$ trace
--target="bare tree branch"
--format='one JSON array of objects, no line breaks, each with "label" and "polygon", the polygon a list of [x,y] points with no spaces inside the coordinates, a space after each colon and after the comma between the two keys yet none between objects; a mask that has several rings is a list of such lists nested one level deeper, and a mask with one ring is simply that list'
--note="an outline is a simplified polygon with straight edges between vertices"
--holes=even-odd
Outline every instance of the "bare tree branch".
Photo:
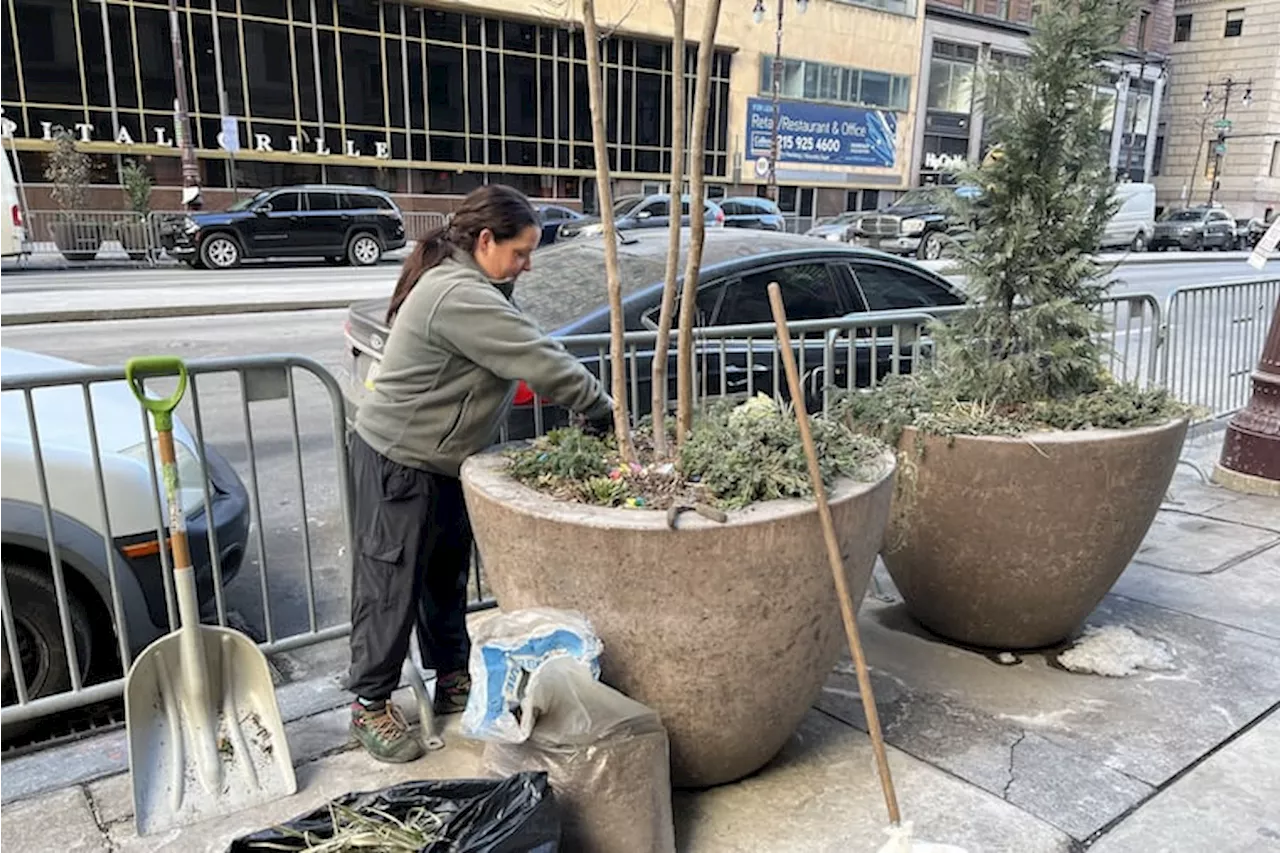
[{"label": "bare tree branch", "polygon": [[679,204],[684,172],[686,108],[685,47],[685,0],[669,0],[673,18],[672,66],[673,71],[672,128],[672,163],[670,184],[671,208],[668,254],[666,264],[663,295],[652,366],[651,401],[655,451],[660,458],[668,455],[665,423],[668,384],[668,363],[679,263],[682,215],[674,211]]},{"label": "bare tree branch", "polygon": [[698,52],[689,167],[690,187],[691,238],[680,305],[677,364],[677,445],[682,445],[692,425],[693,369],[692,337],[696,294],[705,237],[705,137],[709,109],[711,74],[715,48],[715,39],[721,4],[720,0],[709,0]]},{"label": "bare tree branch", "polygon": [[583,20],[587,58],[589,96],[596,177],[605,251],[606,277],[610,311],[610,342],[611,391],[615,401],[614,424],[620,455],[624,463],[634,462],[635,456],[629,428],[623,319],[617,233],[609,174],[607,143],[605,126],[600,55],[600,35],[595,16],[594,0],[583,0]]}]

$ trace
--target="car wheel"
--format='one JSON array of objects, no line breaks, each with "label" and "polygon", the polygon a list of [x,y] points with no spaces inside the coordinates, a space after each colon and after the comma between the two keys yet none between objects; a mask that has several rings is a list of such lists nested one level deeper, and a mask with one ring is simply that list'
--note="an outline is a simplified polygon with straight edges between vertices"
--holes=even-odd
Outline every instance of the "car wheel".
[{"label": "car wheel", "polygon": [[230,269],[239,265],[241,261],[241,250],[239,245],[233,237],[225,234],[214,234],[204,240],[201,246],[200,256],[205,266],[214,269]]},{"label": "car wheel", "polygon": [[[29,700],[68,691],[71,685],[70,663],[63,643],[61,623],[53,579],[47,573],[24,564],[4,562],[3,569],[11,602],[15,605],[12,612],[16,641]],[[81,673],[88,673],[93,633],[87,611],[75,597],[68,594],[69,617]],[[3,668],[2,683],[3,705],[17,703],[16,683],[8,651],[8,637],[3,644]],[[5,736],[11,736],[17,733],[6,725]]]},{"label": "car wheel", "polygon": [[944,241],[941,233],[936,231],[927,233],[922,240],[917,253],[920,260],[936,260],[942,257],[944,246]]},{"label": "car wheel", "polygon": [[379,262],[382,255],[382,248],[380,243],[374,235],[367,233],[360,233],[353,236],[348,246],[347,257],[352,266],[370,266]]},{"label": "car wheel", "polygon": [[1148,246],[1147,240],[1144,233],[1139,231],[1135,236],[1131,244],[1131,251],[1137,253],[1147,252]]}]

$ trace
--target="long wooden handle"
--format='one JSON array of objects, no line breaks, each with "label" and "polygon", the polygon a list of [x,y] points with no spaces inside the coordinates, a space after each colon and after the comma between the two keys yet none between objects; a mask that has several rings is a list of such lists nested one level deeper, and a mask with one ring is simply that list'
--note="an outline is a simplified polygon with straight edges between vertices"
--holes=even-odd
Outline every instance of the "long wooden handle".
[{"label": "long wooden handle", "polygon": [[785,311],[779,286],[776,282],[768,284],[768,292],[788,384],[805,452],[847,639],[855,667],[860,693],[890,822],[895,825],[900,824],[901,816],[891,775],[868,668],[861,642],[851,595],[848,587],[837,537],[823,482],[816,449],[811,432],[802,386],[792,348]]}]

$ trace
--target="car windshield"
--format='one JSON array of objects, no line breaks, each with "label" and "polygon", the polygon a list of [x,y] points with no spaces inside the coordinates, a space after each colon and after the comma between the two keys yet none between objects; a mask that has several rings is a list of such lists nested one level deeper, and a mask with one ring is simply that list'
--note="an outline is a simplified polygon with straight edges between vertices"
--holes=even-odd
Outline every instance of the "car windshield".
[{"label": "car windshield", "polygon": [[1163,221],[1182,222],[1194,222],[1202,220],[1206,215],[1204,211],[1198,210],[1179,210],[1166,215]]},{"label": "car windshield", "polygon": [[251,209],[256,206],[267,198],[269,191],[263,191],[249,198],[239,200],[235,202],[226,209],[229,211],[241,211]]},{"label": "car windshield", "polygon": [[851,224],[863,215],[863,213],[851,211],[843,213],[829,220],[822,224],[833,225],[844,225]]},{"label": "car windshield", "polygon": [[[534,255],[533,269],[520,277],[515,287],[514,300],[544,329],[554,331],[605,305],[604,241],[595,237],[550,244]],[[704,268],[736,258],[809,247],[808,238],[736,229],[708,229],[703,257]],[[664,275],[668,241],[665,232],[634,239],[617,246],[623,295],[631,294],[646,286],[660,283]],[[687,235],[682,242],[681,271],[688,242]]]},{"label": "car windshield", "polygon": [[615,217],[625,216],[642,201],[644,200],[644,196],[624,196],[615,200],[614,205],[614,213]]},{"label": "car windshield", "polygon": [[911,190],[892,204],[888,209],[909,208],[928,206],[939,206],[945,203],[948,193],[937,188],[930,187]]}]

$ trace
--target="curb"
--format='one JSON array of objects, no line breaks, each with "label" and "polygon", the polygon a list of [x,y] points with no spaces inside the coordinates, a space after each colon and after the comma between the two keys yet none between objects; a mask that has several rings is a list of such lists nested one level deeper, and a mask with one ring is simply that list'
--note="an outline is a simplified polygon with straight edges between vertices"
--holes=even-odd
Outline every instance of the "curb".
[{"label": "curb", "polygon": [[258,302],[144,306],[121,308],[92,308],[56,310],[12,311],[0,314],[0,327],[61,323],[146,319],[157,319],[238,314],[290,312],[347,308],[366,297],[317,300],[294,300],[262,303]]}]

